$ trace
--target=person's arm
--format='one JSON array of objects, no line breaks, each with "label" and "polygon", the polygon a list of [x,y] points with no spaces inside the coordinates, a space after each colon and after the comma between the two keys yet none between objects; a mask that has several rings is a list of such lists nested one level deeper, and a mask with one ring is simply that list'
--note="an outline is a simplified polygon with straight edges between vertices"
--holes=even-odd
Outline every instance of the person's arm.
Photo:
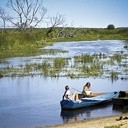
[{"label": "person's arm", "polygon": [[64,101],[64,96],[66,99],[66,91],[65,91],[63,96],[62,98]]}]

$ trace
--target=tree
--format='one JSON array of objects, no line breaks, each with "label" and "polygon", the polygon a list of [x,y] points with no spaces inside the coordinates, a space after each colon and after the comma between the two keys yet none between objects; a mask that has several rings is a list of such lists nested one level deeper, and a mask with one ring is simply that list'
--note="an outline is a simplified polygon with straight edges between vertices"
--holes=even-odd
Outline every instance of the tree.
[{"label": "tree", "polygon": [[107,27],[107,29],[111,30],[115,29],[115,26],[113,24],[109,24]]},{"label": "tree", "polygon": [[46,34],[47,37],[49,37],[49,35],[54,29],[56,27],[60,25],[63,25],[65,23],[65,19],[63,15],[57,13],[55,17],[50,17],[50,24],[51,26],[48,30]]},{"label": "tree", "polygon": [[0,6],[0,18],[2,19],[3,23],[3,27],[5,30],[6,25],[5,27],[6,23],[6,19],[7,19],[4,9],[3,10]]},{"label": "tree", "polygon": [[8,7],[15,13],[13,13],[14,15],[8,17],[8,21],[12,23],[13,25],[21,30],[25,30],[26,28],[35,27],[41,22],[44,20],[44,17],[47,11],[47,10],[43,5],[43,0],[8,0]]}]

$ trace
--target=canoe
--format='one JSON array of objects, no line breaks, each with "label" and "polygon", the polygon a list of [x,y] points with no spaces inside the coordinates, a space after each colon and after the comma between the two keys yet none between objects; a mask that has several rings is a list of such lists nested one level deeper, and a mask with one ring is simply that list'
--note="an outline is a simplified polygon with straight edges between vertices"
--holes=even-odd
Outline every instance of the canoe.
[{"label": "canoe", "polygon": [[74,109],[83,108],[91,106],[94,106],[100,104],[106,103],[112,101],[113,98],[117,97],[119,93],[117,92],[107,92],[109,93],[104,93],[104,94],[93,97],[89,97],[81,98],[81,99],[77,101],[71,100],[65,100],[65,99],[61,101],[60,100],[61,109]]}]

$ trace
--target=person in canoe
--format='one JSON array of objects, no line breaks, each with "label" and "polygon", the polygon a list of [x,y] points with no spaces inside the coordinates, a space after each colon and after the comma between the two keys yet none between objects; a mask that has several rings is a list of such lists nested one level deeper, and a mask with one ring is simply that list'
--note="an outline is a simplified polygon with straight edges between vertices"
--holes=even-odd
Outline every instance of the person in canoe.
[{"label": "person in canoe", "polygon": [[93,96],[91,89],[90,91],[90,86],[91,86],[90,82],[88,82],[83,86],[82,95],[85,97]]},{"label": "person in canoe", "polygon": [[79,97],[83,98],[86,97],[94,97],[100,95],[105,93],[95,93],[90,90],[91,83],[89,82],[87,82],[83,87],[82,93]]},{"label": "person in canoe", "polygon": [[72,95],[70,92],[70,89],[68,85],[66,86],[65,87],[65,91],[63,97],[63,99],[72,100],[78,101],[79,100],[78,95],[77,91],[76,93],[75,91]]}]

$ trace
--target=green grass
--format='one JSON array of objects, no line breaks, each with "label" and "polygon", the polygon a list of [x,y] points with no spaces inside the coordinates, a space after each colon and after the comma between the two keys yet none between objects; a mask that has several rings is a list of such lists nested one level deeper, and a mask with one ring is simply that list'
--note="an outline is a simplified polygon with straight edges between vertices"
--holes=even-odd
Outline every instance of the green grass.
[{"label": "green grass", "polygon": [[43,32],[41,31],[44,31],[39,29],[32,31],[27,31],[23,33],[23,32],[15,30],[16,29],[10,29],[12,30],[8,30],[5,32],[4,33],[0,32],[0,58],[16,57],[21,56],[29,56],[38,55],[42,53],[42,50],[38,48],[41,48],[47,45],[49,45],[52,43],[50,42],[45,41],[42,34]]},{"label": "green grass", "polygon": [[121,128],[121,125],[113,125],[111,126],[106,126],[103,128]]}]

